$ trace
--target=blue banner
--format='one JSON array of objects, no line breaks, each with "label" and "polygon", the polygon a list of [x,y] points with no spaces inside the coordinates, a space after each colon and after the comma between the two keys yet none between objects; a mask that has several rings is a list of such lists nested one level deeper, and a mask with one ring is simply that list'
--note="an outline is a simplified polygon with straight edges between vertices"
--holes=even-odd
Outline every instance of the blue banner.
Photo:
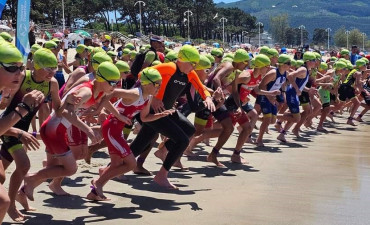
[{"label": "blue banner", "polygon": [[28,36],[30,24],[29,22],[30,18],[30,1],[32,0],[18,0],[17,14],[16,41],[16,46],[23,55],[24,59],[24,63],[26,63],[28,54],[30,51],[29,41]]},{"label": "blue banner", "polygon": [[0,0],[0,17],[1,19],[3,8],[4,10],[5,5],[7,0]]}]

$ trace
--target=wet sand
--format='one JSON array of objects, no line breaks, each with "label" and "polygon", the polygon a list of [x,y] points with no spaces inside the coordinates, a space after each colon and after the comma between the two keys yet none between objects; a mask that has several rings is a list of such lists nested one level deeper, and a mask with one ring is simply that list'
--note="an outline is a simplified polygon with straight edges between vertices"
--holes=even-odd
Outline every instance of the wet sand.
[{"label": "wet sand", "polygon": [[[113,201],[101,203],[88,201],[85,197],[90,190],[90,180],[97,176],[99,166],[105,165],[110,161],[105,148],[92,158],[92,166],[80,161],[77,175],[64,180],[64,189],[73,195],[68,197],[54,196],[45,183],[36,189],[35,200],[31,205],[37,208],[37,212],[25,213],[31,217],[24,224],[116,224],[120,223],[141,224],[295,224],[368,224],[370,204],[370,116],[364,116],[365,122],[355,128],[345,124],[347,113],[336,118],[337,123],[328,123],[330,134],[325,134],[304,129],[301,139],[296,139],[291,135],[287,136],[289,143],[281,145],[276,139],[277,133],[274,129],[270,130],[271,135],[266,135],[266,148],[258,148],[249,144],[245,144],[242,155],[250,164],[244,165],[230,163],[230,158],[237,136],[235,132],[221,151],[220,159],[228,168],[217,168],[204,160],[212,148],[203,144],[194,149],[198,157],[182,159],[183,163],[191,169],[187,172],[181,172],[175,169],[170,174],[170,180],[181,188],[177,191],[167,191],[152,183],[152,177],[142,177],[128,173],[129,182],[110,181],[105,187],[106,195]],[[41,168],[41,162],[45,158],[44,145],[38,151],[29,153],[31,161],[31,172]],[[149,170],[155,172],[160,168],[161,162],[151,152],[145,165]],[[7,216],[3,224],[9,224],[10,220]],[[9,178],[11,169],[6,172]],[[216,144],[213,138],[211,145]]]}]

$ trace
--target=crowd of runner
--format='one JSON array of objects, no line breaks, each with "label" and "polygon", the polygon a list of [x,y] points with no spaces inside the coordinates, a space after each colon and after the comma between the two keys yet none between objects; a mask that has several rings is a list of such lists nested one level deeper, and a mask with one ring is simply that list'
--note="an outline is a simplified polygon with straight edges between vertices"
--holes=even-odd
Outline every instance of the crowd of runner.
[{"label": "crowd of runner", "polygon": [[[13,44],[10,36],[3,32],[0,36],[0,106],[4,111],[0,120],[1,140],[0,183],[9,178],[9,186],[7,190],[0,184],[0,222],[7,213],[15,222],[27,219],[15,206],[18,201],[26,211],[33,211],[28,201],[34,201],[34,192],[41,183],[50,180],[49,189],[57,195],[69,195],[62,187],[63,178],[74,175],[77,171],[77,160],[83,160],[90,164],[94,153],[107,147],[110,158],[109,164],[99,169],[99,175],[91,181],[91,190],[86,190],[87,198],[94,201],[109,201],[103,190],[107,182],[113,178],[126,179],[124,175],[131,171],[139,175],[153,175],[144,166],[145,161],[156,142],[160,143],[154,155],[164,161],[153,181],[164,188],[177,189],[168,179],[168,174],[172,167],[188,170],[181,162],[181,156],[194,157],[197,153],[192,150],[201,142],[209,144],[209,138],[215,138],[216,143],[206,160],[218,167],[226,167],[218,158],[219,153],[237,127],[238,135],[230,161],[242,164],[246,163],[241,154],[243,147],[253,146],[264,147],[264,136],[270,133],[269,127],[273,125],[278,133],[277,142],[290,142],[289,131],[299,138],[302,126],[322,132],[328,132],[325,126],[326,117],[334,121],[336,114],[348,113],[347,126],[355,126],[370,108],[370,83],[369,56],[353,56],[351,51],[343,49],[324,62],[320,51],[301,49],[290,56],[279,49],[262,46],[256,54],[243,49],[227,52],[220,48],[213,48],[201,53],[192,45],[184,45],[177,51],[166,48],[161,37],[152,35],[149,45],[137,46],[131,43],[125,44],[116,51],[109,47],[109,35],[100,47],[94,47],[91,39],[87,39],[76,47],[76,56],[72,62],[67,62],[67,57],[61,53],[64,45],[61,40],[56,39],[32,45],[27,64],[23,65],[23,56]],[[46,145],[42,170],[33,171],[26,151],[39,149],[41,141]],[[5,172],[14,160],[15,168],[9,177],[5,177]],[[131,143],[126,142],[132,130],[136,135]],[[192,123],[187,117],[194,112],[196,117]],[[319,123],[314,125],[313,118],[319,118]],[[356,114],[361,105],[362,112]],[[254,140],[254,130],[258,131]]]}]

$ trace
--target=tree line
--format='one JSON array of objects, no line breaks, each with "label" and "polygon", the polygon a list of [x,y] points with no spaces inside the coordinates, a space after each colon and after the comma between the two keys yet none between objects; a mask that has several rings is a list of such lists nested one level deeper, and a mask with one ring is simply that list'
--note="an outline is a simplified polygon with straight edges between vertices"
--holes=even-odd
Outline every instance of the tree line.
[{"label": "tree line", "polygon": [[[245,38],[250,38],[256,35],[258,31],[256,24],[257,18],[237,8],[217,8],[212,0],[142,0],[146,3],[142,8],[142,29],[144,34],[150,34],[150,33],[172,37],[187,37],[188,27],[188,21],[190,26],[190,37],[193,39],[201,39],[208,40],[215,39],[222,40],[223,28],[219,18],[224,17],[228,19],[225,23],[225,42],[236,36],[239,42],[246,42]],[[65,18],[65,22],[66,26],[82,26],[88,29],[96,29],[98,25],[102,25],[103,30],[111,30],[134,34],[140,30],[140,17],[138,4],[135,5],[136,0],[64,0]],[[62,26],[62,0],[31,0],[31,19],[36,23],[56,25]],[[8,0],[2,16],[16,21],[16,12],[17,0]],[[193,14],[187,22],[187,16],[183,14],[189,9]],[[249,35],[242,36],[243,31]],[[116,20],[118,23],[111,23]]]}]

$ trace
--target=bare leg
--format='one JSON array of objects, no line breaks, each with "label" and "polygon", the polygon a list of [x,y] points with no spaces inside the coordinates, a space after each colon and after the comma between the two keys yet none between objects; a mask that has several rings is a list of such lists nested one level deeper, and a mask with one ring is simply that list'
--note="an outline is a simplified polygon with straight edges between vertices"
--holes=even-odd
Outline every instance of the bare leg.
[{"label": "bare leg", "polygon": [[300,121],[298,121],[296,125],[293,129],[292,132],[298,137],[300,137],[299,132],[301,127],[305,121],[307,117],[312,111],[311,105],[309,104],[310,103],[306,104],[302,106],[303,110],[302,114],[301,112],[301,117]]},{"label": "bare leg", "polygon": [[1,183],[3,183],[5,179],[5,175],[3,166],[1,160],[0,161],[0,178],[1,176],[0,185],[0,224],[1,224],[8,210],[10,204],[10,200],[5,188],[3,186]]},{"label": "bare leg", "polygon": [[34,189],[47,179],[61,177],[70,176],[76,173],[77,169],[77,165],[73,155],[71,152],[66,155],[58,158],[59,165],[55,165],[51,164],[56,162],[55,161],[48,163],[47,167],[46,167],[42,169],[36,173],[25,178],[25,182],[24,191],[27,196],[27,198],[31,200],[32,201],[34,200],[33,193]]},{"label": "bare leg", "polygon": [[111,163],[110,164],[103,172],[98,179],[93,182],[97,196],[93,191],[88,194],[87,198],[91,200],[109,200],[104,196],[103,192],[103,188],[106,183],[111,179],[121,174],[122,174],[126,173],[134,169],[136,165],[136,160],[132,153],[124,158],[121,158],[120,156],[112,154],[111,156],[110,154],[111,159]]},{"label": "bare leg", "polygon": [[8,196],[9,194],[10,201],[10,205],[8,211],[8,215],[15,221],[22,221],[25,219],[23,214],[19,212],[19,211],[16,207],[15,202],[17,195],[23,180],[27,173],[30,167],[30,162],[28,157],[24,149],[22,148],[11,153],[12,156],[16,165],[16,169],[15,170],[12,174],[10,178]]},{"label": "bare leg", "polygon": [[268,127],[271,122],[272,118],[272,115],[270,114],[266,114],[268,115],[264,115],[262,122],[260,126],[259,134],[257,140],[257,146],[260,147],[264,147],[263,140],[263,136],[265,132],[265,131]]}]

